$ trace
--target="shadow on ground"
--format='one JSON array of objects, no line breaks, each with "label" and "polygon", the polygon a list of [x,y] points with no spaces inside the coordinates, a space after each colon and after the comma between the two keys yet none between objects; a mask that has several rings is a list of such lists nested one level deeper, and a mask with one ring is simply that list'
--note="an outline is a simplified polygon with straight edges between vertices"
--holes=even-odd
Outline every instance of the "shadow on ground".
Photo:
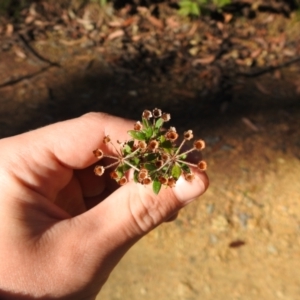
[{"label": "shadow on ground", "polygon": [[[299,64],[282,70],[280,79],[276,79],[273,74],[266,74],[260,77],[227,79],[227,88],[218,87],[213,90],[189,89],[188,84],[175,76],[155,82],[148,82],[132,72],[109,65],[96,56],[81,55],[64,61],[63,67],[53,67],[40,75],[22,80],[13,85],[8,85],[0,89],[0,137],[13,135],[51,123],[79,116],[90,111],[101,111],[119,116],[138,120],[143,110],[158,107],[172,114],[171,124],[180,130],[193,129],[198,136],[206,140],[207,148],[204,154],[209,166],[211,186],[205,196],[185,209],[173,224],[164,225],[152,232],[130,251],[112,275],[102,293],[103,299],[178,299],[224,299],[224,295],[230,295],[230,299],[296,299],[300,293],[299,271],[300,197],[299,175],[300,165],[300,101],[294,84],[299,78]],[[7,69],[6,78],[14,78],[26,75],[26,66],[2,57]],[[31,63],[30,73],[41,67]]]}]

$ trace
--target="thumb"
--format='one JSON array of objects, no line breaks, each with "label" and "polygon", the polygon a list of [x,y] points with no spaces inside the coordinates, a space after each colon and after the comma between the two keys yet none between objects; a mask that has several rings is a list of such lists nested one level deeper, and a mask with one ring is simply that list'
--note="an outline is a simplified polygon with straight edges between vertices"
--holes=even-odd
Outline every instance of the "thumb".
[{"label": "thumb", "polygon": [[96,220],[96,222],[101,222],[101,227],[108,229],[110,235],[118,235],[122,230],[125,238],[131,238],[129,237],[140,238],[157,226],[171,217],[180,209],[196,198],[204,193],[208,185],[208,179],[206,174],[200,171],[194,170],[196,172],[194,180],[190,182],[186,181],[183,177],[180,177],[174,188],[162,188],[158,195],[154,194],[151,185],[147,186],[130,182],[117,190],[96,207],[86,213],[83,217],[89,220]]},{"label": "thumb", "polygon": [[203,194],[208,186],[208,179],[206,174],[195,170],[195,177],[192,182],[188,182],[183,178],[179,178],[174,188],[168,188],[162,189],[158,195],[154,194],[150,186],[145,186],[130,182],[118,189],[102,202],[92,209],[81,215],[74,218],[74,220],[80,220],[73,228],[75,233],[84,246],[83,252],[89,251],[94,265],[101,269],[103,277],[103,270],[106,270],[107,276],[120,259],[133,244],[143,236],[157,226],[171,217],[180,209],[197,197]]}]

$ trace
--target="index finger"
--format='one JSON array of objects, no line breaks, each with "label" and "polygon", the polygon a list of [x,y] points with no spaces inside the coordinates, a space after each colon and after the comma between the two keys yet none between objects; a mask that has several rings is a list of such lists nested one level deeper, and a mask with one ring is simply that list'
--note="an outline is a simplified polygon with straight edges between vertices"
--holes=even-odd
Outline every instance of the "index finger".
[{"label": "index finger", "polygon": [[127,131],[132,128],[134,122],[132,121],[117,117],[102,113],[89,113],[77,118],[57,123],[46,127],[36,131],[40,136],[39,140],[44,147],[47,147],[62,164],[73,169],[80,169],[88,167],[97,161],[97,158],[93,155],[93,151],[98,148],[100,148],[107,154],[115,154],[115,149],[110,144],[106,145],[103,142],[104,137],[107,135],[111,136],[114,140],[118,139],[122,141],[128,139]]}]

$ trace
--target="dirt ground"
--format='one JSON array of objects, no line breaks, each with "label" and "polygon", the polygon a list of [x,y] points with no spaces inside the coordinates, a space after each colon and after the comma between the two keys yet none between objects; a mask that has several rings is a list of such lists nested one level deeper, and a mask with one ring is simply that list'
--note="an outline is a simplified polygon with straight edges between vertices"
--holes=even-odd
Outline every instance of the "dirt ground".
[{"label": "dirt ground", "polygon": [[[206,194],[181,212],[177,220],[169,224],[164,224],[152,232],[131,249],[112,274],[97,299],[116,300],[155,299],[189,300],[260,299],[269,300],[278,299],[295,300],[300,299],[300,106],[299,98],[300,62],[274,73],[269,73],[253,78],[236,78],[230,95],[205,94],[185,87],[175,76],[159,83],[152,83],[139,79],[138,74],[129,77],[127,70],[112,67],[104,60],[100,51],[66,46],[51,40],[38,42],[35,47],[50,58],[59,59],[60,65],[43,70],[48,65],[29,55],[24,60],[11,51],[1,53],[0,62],[0,137],[9,136],[61,120],[78,116],[89,111],[103,111],[120,116],[138,119],[143,109],[158,107],[172,114],[172,123],[178,130],[191,129],[208,143],[204,152],[211,184]],[[6,85],[8,79],[14,83]]]},{"label": "dirt ground", "polygon": [[[299,103],[299,99],[295,96],[295,103],[289,102],[287,94],[282,94],[278,106],[270,108],[261,103],[251,108],[242,102],[250,99],[275,101],[274,96],[279,86],[273,80],[269,87],[272,93],[267,97],[258,93],[249,81],[247,90],[236,96],[236,101],[243,104],[239,111],[229,111],[223,114],[199,116],[199,121],[195,120],[197,133],[208,142],[209,146],[205,153],[209,166],[208,172],[211,182],[210,188],[202,198],[182,211],[177,220],[172,224],[166,224],[156,229],[133,248],[115,270],[98,299],[212,299],[216,300],[227,299],[289,299],[293,300],[300,299],[300,245],[299,241],[300,227],[300,166]],[[244,124],[246,119],[254,121],[257,131]],[[286,91],[282,85],[282,92]]]}]

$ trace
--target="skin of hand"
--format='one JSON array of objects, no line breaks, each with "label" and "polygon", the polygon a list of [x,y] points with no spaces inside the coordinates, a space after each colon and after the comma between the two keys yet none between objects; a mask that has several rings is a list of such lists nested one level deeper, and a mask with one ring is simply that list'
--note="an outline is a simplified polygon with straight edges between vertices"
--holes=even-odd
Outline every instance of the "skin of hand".
[{"label": "skin of hand", "polygon": [[163,188],[158,195],[154,194],[150,186],[142,186],[131,181],[121,187],[116,187],[113,181],[106,176],[98,177],[94,175],[93,169],[97,160],[91,151],[100,147],[108,154],[113,153],[114,149],[109,145],[103,145],[103,137],[109,134],[113,140],[128,140],[127,130],[131,129],[134,122],[100,113],[90,113],[78,118],[57,123],[29,132],[0,140],[0,189],[1,193],[0,226],[0,299],[94,299],[116,265],[129,248],[143,236],[161,223],[175,218],[178,211],[194,199],[204,193],[208,186],[208,179],[206,173],[193,170],[196,176],[192,183],[180,178],[174,188]]}]

